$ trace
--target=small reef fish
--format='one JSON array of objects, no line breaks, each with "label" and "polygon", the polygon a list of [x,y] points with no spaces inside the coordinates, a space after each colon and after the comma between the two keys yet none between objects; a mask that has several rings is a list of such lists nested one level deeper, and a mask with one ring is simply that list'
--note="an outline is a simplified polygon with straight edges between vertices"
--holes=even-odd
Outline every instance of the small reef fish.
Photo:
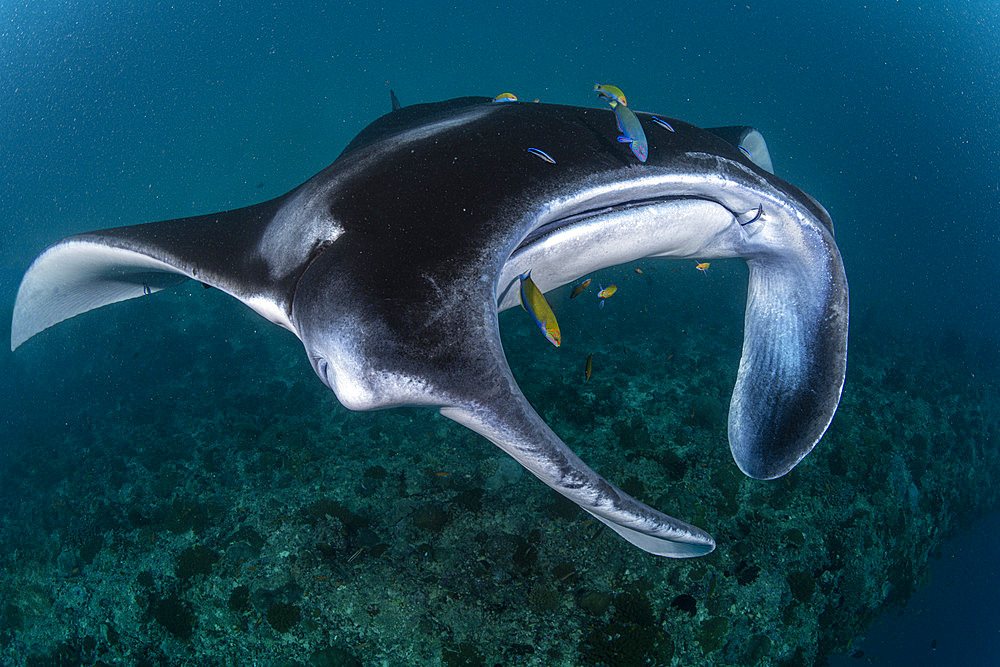
[{"label": "small reef fish", "polygon": [[622,90],[614,85],[602,84],[595,84],[593,89],[598,95],[602,99],[609,102],[619,103],[627,106],[626,98]]},{"label": "small reef fish", "polygon": [[741,145],[737,145],[737,147],[746,157],[752,161],[753,157],[750,151],[743,146]]},{"label": "small reef fish", "polygon": [[639,161],[644,163],[648,156],[648,146],[646,137],[638,118],[626,105],[612,102],[612,106],[622,135],[617,138],[619,142],[629,144],[632,151]]},{"label": "small reef fish", "polygon": [[615,283],[605,288],[602,287],[598,294],[598,298],[600,299],[600,308],[603,308],[605,300],[611,297],[617,292],[617,287]]},{"label": "small reef fish", "polygon": [[556,164],[556,162],[550,155],[538,148],[529,147],[527,150],[530,153],[551,164]]},{"label": "small reef fish", "polygon": [[570,295],[570,300],[576,297],[584,291],[588,287],[591,282],[591,278],[588,278],[583,281],[574,287]]},{"label": "small reef fish", "polygon": [[661,126],[671,132],[676,132],[675,130],[669,122],[656,116],[651,116],[650,120],[656,124]]},{"label": "small reef fish", "polygon": [[696,264],[696,269],[705,273],[707,273],[708,267],[709,269],[710,263],[708,262],[704,262]]},{"label": "small reef fish", "polygon": [[496,103],[505,102],[516,102],[517,98],[514,94],[507,92],[498,95],[493,98],[492,102]]},{"label": "small reef fish", "polygon": [[561,344],[561,334],[554,314],[541,292],[531,278],[529,272],[520,276],[520,298],[522,307],[529,313],[535,323],[549,341],[558,348]]},{"label": "small reef fish", "polygon": [[592,368],[593,352],[586,358],[585,371],[585,381],[589,381],[592,375]]},{"label": "small reef fish", "polygon": [[738,221],[741,226],[745,226],[755,222],[761,218],[763,214],[763,208],[762,204],[759,204],[758,209],[754,213],[753,217],[744,222],[738,219]]},{"label": "small reef fish", "polygon": [[642,275],[644,273],[642,269],[640,268],[635,268],[634,270],[636,274]]}]

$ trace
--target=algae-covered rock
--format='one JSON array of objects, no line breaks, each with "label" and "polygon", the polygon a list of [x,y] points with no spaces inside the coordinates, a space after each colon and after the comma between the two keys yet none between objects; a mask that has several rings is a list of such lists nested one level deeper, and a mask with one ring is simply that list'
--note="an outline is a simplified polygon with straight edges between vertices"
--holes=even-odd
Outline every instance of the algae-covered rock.
[{"label": "algae-covered rock", "polygon": [[197,534],[202,533],[210,523],[210,508],[204,504],[191,500],[175,500],[167,511],[164,522],[167,529],[173,533],[180,534],[190,530]]},{"label": "algae-covered rock", "polygon": [[638,591],[626,591],[614,597],[615,617],[622,622],[630,623],[644,627],[654,627],[656,620],[652,606],[647,597]]},{"label": "algae-covered rock", "polygon": [[610,594],[597,591],[590,591],[580,596],[578,603],[580,608],[595,616],[601,616],[610,608],[612,597]]},{"label": "algae-covered rock", "polygon": [[787,575],[786,579],[789,585],[793,597],[800,602],[807,603],[812,599],[816,587],[814,578],[811,573],[804,571],[794,571]]},{"label": "algae-covered rock", "polygon": [[713,653],[721,648],[725,639],[729,626],[729,622],[727,618],[719,616],[701,622],[699,630],[697,634],[697,639],[705,654]]},{"label": "algae-covered rock", "polygon": [[756,665],[769,655],[772,647],[772,643],[769,637],[765,635],[755,635],[747,642],[744,654],[743,664],[750,665]]},{"label": "algae-covered rock", "polygon": [[220,558],[219,554],[211,549],[199,545],[195,545],[181,552],[177,561],[176,574],[181,580],[186,580],[196,575],[207,575],[211,573],[212,567]]},{"label": "algae-covered rock", "polygon": [[175,597],[171,596],[154,602],[151,610],[153,618],[168,632],[179,639],[188,640],[192,635],[195,620],[195,616],[190,606]]},{"label": "algae-covered rock", "polygon": [[582,653],[588,664],[614,665],[618,667],[644,667],[648,665],[662,665],[669,664],[674,654],[674,643],[671,637],[659,628],[651,629],[632,624],[623,624],[614,621],[604,626],[593,626],[585,636]]},{"label": "algae-covered rock", "polygon": [[301,620],[301,613],[299,608],[295,605],[279,602],[271,605],[266,614],[267,619],[272,628],[281,633],[287,632]]},{"label": "algae-covered rock", "polygon": [[242,585],[234,588],[230,595],[227,605],[230,611],[238,613],[250,609],[250,591],[247,586]]},{"label": "algae-covered rock", "polygon": [[687,613],[690,616],[694,616],[697,612],[697,602],[693,596],[686,594],[682,594],[677,596],[672,600],[671,605],[674,608]]},{"label": "algae-covered rock", "polygon": [[434,533],[440,532],[448,521],[448,514],[443,508],[436,504],[432,503],[424,503],[417,507],[412,516],[413,524],[419,529]]},{"label": "algae-covered rock", "polygon": [[575,584],[579,579],[579,573],[576,568],[572,563],[563,561],[559,563],[553,568],[552,573],[557,582],[561,584]]},{"label": "algae-covered rock", "polygon": [[783,532],[782,539],[788,544],[795,547],[802,547],[805,543],[805,537],[801,530],[793,528]]},{"label": "algae-covered rock", "polygon": [[332,646],[327,648],[318,650],[311,654],[308,663],[310,667],[362,667],[362,662],[345,649],[336,646]]},{"label": "algae-covered rock", "polygon": [[485,662],[474,644],[464,642],[449,648],[445,648],[442,653],[442,661],[448,667],[483,667]]},{"label": "algae-covered rock", "polygon": [[561,596],[557,590],[550,584],[546,583],[537,583],[531,589],[528,596],[529,604],[532,610],[539,613],[549,611],[557,607]]}]

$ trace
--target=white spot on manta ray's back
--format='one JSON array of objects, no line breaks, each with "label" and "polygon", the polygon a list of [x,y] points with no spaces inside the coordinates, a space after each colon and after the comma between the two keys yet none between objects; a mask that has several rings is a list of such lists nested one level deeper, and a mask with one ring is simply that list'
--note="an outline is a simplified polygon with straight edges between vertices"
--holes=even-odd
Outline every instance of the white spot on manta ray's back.
[{"label": "white spot on manta ray's back", "polygon": [[317,179],[311,179],[292,194],[269,223],[261,239],[259,251],[267,265],[270,279],[277,281],[299,269],[318,242],[334,242],[345,230],[330,216],[325,196],[330,190],[330,183],[319,180],[323,187],[316,185]]}]

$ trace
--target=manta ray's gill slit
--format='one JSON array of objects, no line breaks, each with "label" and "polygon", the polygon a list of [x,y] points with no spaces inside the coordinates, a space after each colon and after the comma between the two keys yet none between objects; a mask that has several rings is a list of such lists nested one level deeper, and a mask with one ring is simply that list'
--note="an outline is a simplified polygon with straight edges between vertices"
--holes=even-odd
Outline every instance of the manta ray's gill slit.
[{"label": "manta ray's gill slit", "polygon": [[314,355],[309,355],[309,361],[310,361],[314,371],[325,386],[332,390],[333,388],[328,375],[329,367],[327,360],[320,356]]}]

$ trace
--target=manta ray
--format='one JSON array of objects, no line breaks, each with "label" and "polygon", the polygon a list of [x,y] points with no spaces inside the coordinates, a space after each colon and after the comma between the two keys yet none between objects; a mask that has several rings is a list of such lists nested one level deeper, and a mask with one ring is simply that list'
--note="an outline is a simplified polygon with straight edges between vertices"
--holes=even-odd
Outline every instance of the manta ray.
[{"label": "manta ray", "polygon": [[745,258],[749,268],[743,349],[729,411],[728,437],[734,462],[750,477],[769,480],[788,473],[815,445],[829,426],[840,399],[846,371],[849,290],[830,215],[816,200],[773,174],[764,138],[752,127],[702,129],[677,119],[636,113],[648,141],[644,163],[621,141],[613,110],[540,103],[494,103],[486,97],[469,97],[396,108],[364,128],[331,165],[281,197],[236,210],[72,235],[45,249],[26,271],[13,309],[11,350],[53,324],[107,304],[150,295],[191,278],[227,293],[299,338],[315,373],[347,409],[360,410],[406,406],[428,406],[490,440],[545,483],[635,545],[652,554],[680,558],[708,554],[716,544],[706,531],[664,514],[629,496],[586,465],[544,422],[522,394],[508,366],[499,335],[498,312],[519,304],[518,279],[528,272],[542,293],[577,280],[595,270],[644,258]]}]

